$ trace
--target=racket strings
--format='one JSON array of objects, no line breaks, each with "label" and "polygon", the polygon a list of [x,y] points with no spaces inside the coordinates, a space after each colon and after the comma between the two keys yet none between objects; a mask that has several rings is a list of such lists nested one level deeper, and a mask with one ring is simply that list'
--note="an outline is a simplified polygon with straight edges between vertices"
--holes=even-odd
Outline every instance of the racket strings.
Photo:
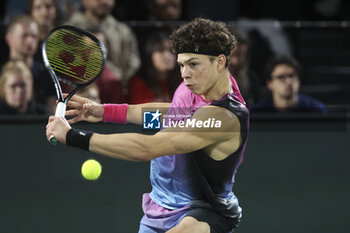
[{"label": "racket strings", "polygon": [[89,82],[99,74],[103,66],[103,53],[98,43],[87,36],[70,31],[66,29],[62,29],[54,32],[48,39],[46,45],[46,50],[50,66],[57,72],[61,74],[59,76],[61,80],[69,79],[65,83],[72,85],[73,84],[77,84]]}]

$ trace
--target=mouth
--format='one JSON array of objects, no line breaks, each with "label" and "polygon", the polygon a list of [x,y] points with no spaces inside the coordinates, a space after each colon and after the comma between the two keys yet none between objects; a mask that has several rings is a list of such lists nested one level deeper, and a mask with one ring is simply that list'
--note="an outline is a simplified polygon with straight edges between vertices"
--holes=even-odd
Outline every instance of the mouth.
[{"label": "mouth", "polygon": [[184,84],[188,87],[186,88],[192,89],[193,85],[194,84]]}]

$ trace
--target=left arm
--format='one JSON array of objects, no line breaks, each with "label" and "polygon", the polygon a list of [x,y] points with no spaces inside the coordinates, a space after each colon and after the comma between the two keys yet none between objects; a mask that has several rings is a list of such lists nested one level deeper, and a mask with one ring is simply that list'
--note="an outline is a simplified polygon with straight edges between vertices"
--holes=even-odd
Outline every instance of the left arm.
[{"label": "left arm", "polygon": [[[94,133],[90,139],[89,150],[112,158],[135,161],[148,161],[161,156],[172,154],[186,153],[202,149],[215,143],[230,140],[234,135],[238,125],[239,128],[239,122],[233,114],[227,110],[219,107],[210,106],[200,109],[193,115],[192,119],[199,121],[204,121],[210,118],[214,118],[221,121],[222,125],[219,129],[197,128],[168,128],[153,135],[146,135],[134,133],[126,133],[105,135]],[[64,118],[50,117],[51,122],[48,125],[47,136],[53,135],[64,144],[65,142],[65,137],[69,129],[68,124],[62,125],[65,121]]]}]

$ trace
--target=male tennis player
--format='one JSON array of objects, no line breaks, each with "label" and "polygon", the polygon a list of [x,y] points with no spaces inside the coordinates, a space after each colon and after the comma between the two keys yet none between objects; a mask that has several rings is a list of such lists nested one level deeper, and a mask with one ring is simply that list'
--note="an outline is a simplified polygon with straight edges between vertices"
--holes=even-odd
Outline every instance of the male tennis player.
[{"label": "male tennis player", "polygon": [[[173,50],[177,55],[183,81],[175,93],[171,104],[163,103],[151,103],[139,105],[101,105],[75,95],[67,105],[73,109],[68,111],[66,115],[76,116],[68,122],[62,117],[50,117],[46,132],[48,140],[51,134],[62,143],[108,156],[114,158],[135,161],[151,161],[151,178],[152,192],[143,195],[143,206],[144,216],[141,221],[139,233],[167,232],[171,233],[224,232],[231,232],[237,227],[241,217],[241,210],[236,197],[232,191],[235,174],[242,158],[246,144],[249,125],[248,120],[249,115],[234,78],[228,72],[227,57],[236,44],[235,38],[223,24],[204,19],[196,19],[174,31],[171,37]],[[173,123],[171,127],[165,127],[154,135],[147,135],[131,133],[103,135],[71,128],[69,124],[80,121],[99,122],[97,121],[142,124],[142,111],[146,106],[155,108],[154,119],[160,115],[156,109],[163,107],[169,108],[168,113]],[[186,112],[190,113],[189,119],[183,116]]]}]

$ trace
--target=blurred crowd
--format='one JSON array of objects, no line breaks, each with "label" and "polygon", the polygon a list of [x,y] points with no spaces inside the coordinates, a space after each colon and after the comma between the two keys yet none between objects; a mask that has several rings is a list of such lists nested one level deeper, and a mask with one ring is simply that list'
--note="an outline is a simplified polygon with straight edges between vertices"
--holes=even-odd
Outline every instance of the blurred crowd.
[{"label": "blurred crowd", "polygon": [[[161,102],[170,102],[174,91],[181,82],[176,56],[170,51],[169,37],[171,30],[182,22],[198,17],[205,17],[230,23],[230,29],[237,38],[238,46],[232,50],[228,58],[229,70],[236,80],[251,112],[287,113],[292,112],[309,112],[327,114],[327,106],[316,98],[300,93],[303,72],[300,64],[295,58],[292,46],[282,27],[264,27],[275,20],[347,20],[349,5],[348,1],[334,0],[294,1],[260,1],[218,0],[214,1],[192,0],[72,0],[13,0],[1,2],[1,15],[0,61],[1,65],[0,88],[0,114],[54,114],[56,103],[56,93],[50,77],[43,64],[41,46],[48,32],[56,26],[66,24],[78,26],[91,32],[102,41],[107,50],[107,64],[99,80],[77,94],[101,103],[125,103],[136,104],[154,101]],[[273,18],[273,20],[259,20],[253,25],[250,20]]]}]

